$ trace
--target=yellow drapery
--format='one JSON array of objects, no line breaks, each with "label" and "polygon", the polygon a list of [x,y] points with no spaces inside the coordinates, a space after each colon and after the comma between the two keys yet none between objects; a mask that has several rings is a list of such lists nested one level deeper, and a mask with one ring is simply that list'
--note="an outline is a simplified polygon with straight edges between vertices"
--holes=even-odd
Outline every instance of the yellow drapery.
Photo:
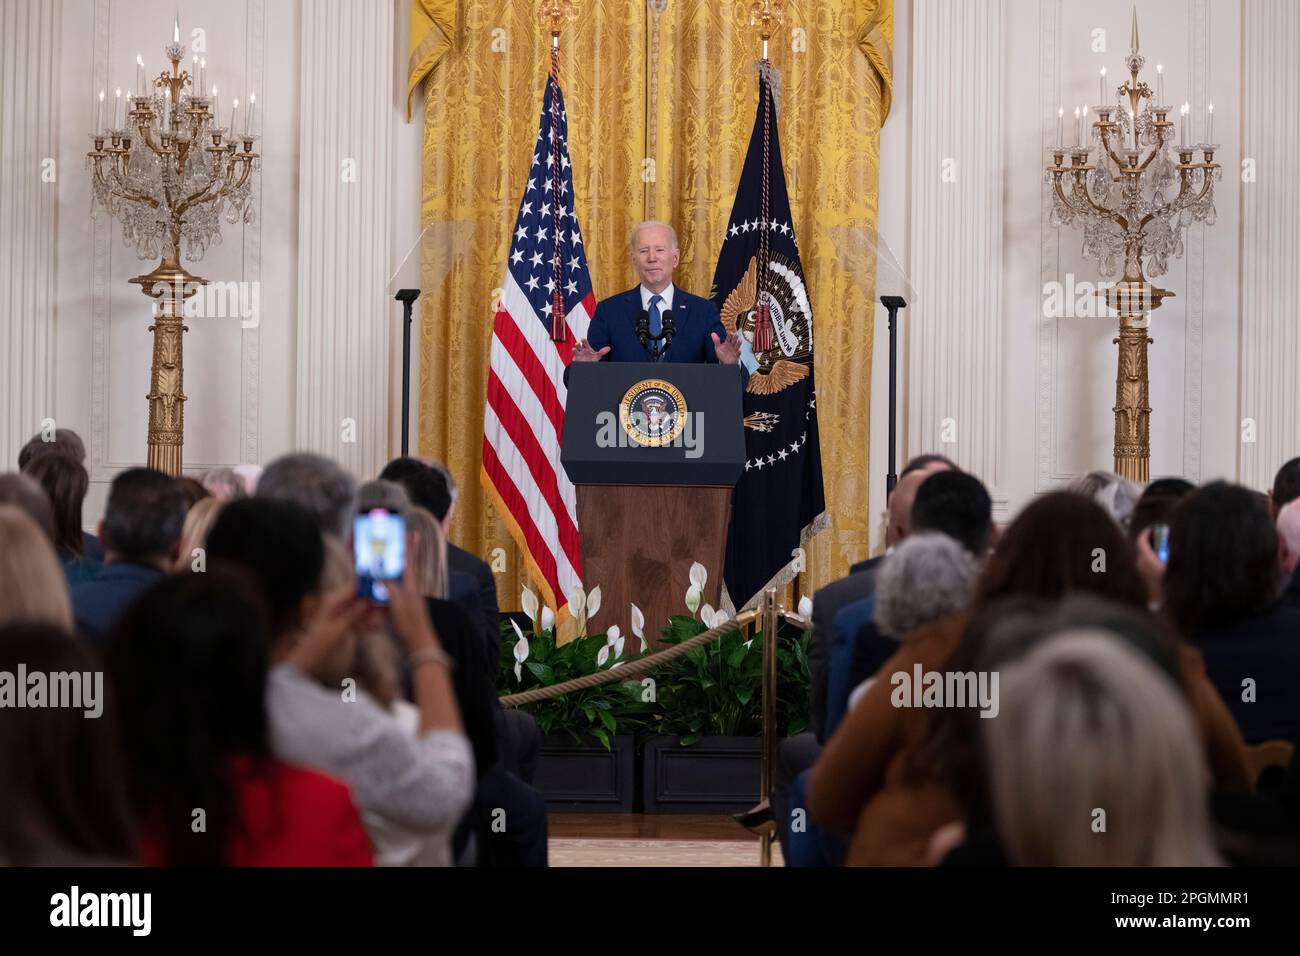
[{"label": "yellow drapery", "polygon": [[[458,231],[430,230],[430,235],[465,237],[449,274],[441,278],[446,250],[424,249],[418,446],[422,455],[444,461],[460,482],[452,539],[496,565],[501,605],[513,609],[528,574],[520,553],[479,483],[483,417],[492,321],[518,207],[531,161],[551,39],[538,24],[533,0],[413,0],[410,89],[424,86],[423,222],[462,224]],[[604,298],[636,282],[625,249],[630,227],[644,218],[664,218],[676,227],[683,256],[675,278],[682,287],[707,297],[756,109],[758,40],[747,24],[749,0],[578,0],[578,17],[561,35],[561,80],[565,93],[577,209],[596,295]],[[778,105],[782,149],[814,316],[819,418],[827,508],[833,524],[811,543],[799,591],[809,593],[867,554],[870,528],[867,475],[874,276],[867,260],[848,257],[841,245],[852,226],[874,231],[878,206],[879,132],[890,103],[893,0],[789,0],[785,24],[772,39],[770,58],[782,78]]]}]

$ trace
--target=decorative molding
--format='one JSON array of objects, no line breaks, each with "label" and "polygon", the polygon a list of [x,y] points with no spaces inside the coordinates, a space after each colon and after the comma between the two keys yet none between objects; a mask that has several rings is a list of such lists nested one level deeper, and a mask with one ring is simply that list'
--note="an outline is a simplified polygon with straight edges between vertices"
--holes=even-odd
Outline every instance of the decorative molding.
[{"label": "decorative molding", "polygon": [[[1188,229],[1185,245],[1186,275],[1183,466],[1180,475],[1195,483],[1200,483],[1202,468],[1202,431],[1203,343],[1205,312],[1205,243],[1205,224],[1199,223]],[[1208,97],[1209,71],[1209,0],[1188,0],[1189,43],[1192,72],[1193,116],[1202,116]],[[1152,477],[1166,473],[1155,460]],[[1158,343],[1151,346],[1153,351],[1158,348]]]},{"label": "decorative molding", "polygon": [[[1042,316],[1042,298],[1037,296],[1032,304],[1036,330],[1035,415],[1035,493],[1046,493],[1071,478],[1053,467],[1056,460],[1055,426],[1058,418],[1055,379],[1056,360],[1059,344],[1059,319]],[[1055,137],[1050,118],[1061,98],[1060,92],[1061,0],[1039,0],[1039,114],[1042,119],[1040,141],[1044,151]],[[1061,232],[1050,224],[1051,200],[1045,192],[1040,209],[1040,269],[1041,289],[1061,274]]]},{"label": "decorative molding", "polygon": [[[1300,34],[1300,6],[1292,0],[1252,0],[1243,10],[1243,49],[1251,51],[1242,69],[1242,157],[1255,160],[1256,181],[1238,184],[1241,200],[1240,311],[1240,385],[1238,417],[1256,420],[1256,442],[1239,444],[1238,479],[1257,490],[1270,487],[1277,467],[1300,452],[1300,414],[1297,410],[1295,366],[1300,352],[1300,326],[1297,322],[1296,304],[1300,299],[1300,235],[1295,228],[1296,210],[1300,209],[1300,186],[1289,170],[1300,147],[1300,133],[1293,118],[1278,119],[1294,108],[1294,91],[1300,88],[1300,60],[1296,54],[1296,41]],[[1226,167],[1224,185],[1238,172]]]},{"label": "decorative molding", "polygon": [[[301,6],[301,122],[297,348],[295,437],[298,447],[330,456],[358,475],[373,476],[382,466],[389,450],[387,284],[390,266],[390,190],[393,109],[375,106],[390,103],[394,4],[360,4],[346,0],[314,0]],[[356,166],[353,181],[344,181],[342,164],[350,159]],[[355,423],[351,442],[342,432],[345,419]]]},{"label": "decorative molding", "polygon": [[54,417],[53,369],[56,255],[55,236],[57,181],[43,182],[43,161],[58,156],[56,141],[58,105],[58,9],[43,0],[7,0],[0,9],[0,118],[0,149],[5,159],[0,172],[0,244],[0,309],[5,317],[0,335],[0,360],[6,372],[0,391],[0,434],[8,463],[14,461],[21,446],[39,430],[42,419]]},{"label": "decorative molding", "polygon": [[[981,477],[993,493],[1002,487],[1004,427],[1002,345],[1005,329],[1003,302],[1003,175],[1004,59],[1003,0],[972,0],[957,5],[943,0],[916,0],[913,9],[913,99],[914,144],[911,258],[917,301],[909,317],[906,453],[943,452]],[[944,442],[944,419],[954,419],[956,442]],[[954,169],[956,181],[945,181],[944,169]]]}]

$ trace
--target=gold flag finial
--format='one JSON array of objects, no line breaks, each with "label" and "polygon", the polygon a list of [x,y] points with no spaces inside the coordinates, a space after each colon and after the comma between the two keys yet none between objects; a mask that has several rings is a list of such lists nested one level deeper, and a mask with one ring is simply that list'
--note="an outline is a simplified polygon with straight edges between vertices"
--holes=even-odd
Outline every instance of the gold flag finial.
[{"label": "gold flag finial", "polygon": [[562,25],[566,22],[571,22],[576,19],[576,12],[572,0],[541,0],[539,7],[539,19],[543,26],[549,30],[553,38],[558,38]]},{"label": "gold flag finial", "polygon": [[755,27],[759,28],[761,38],[766,42],[772,36],[773,28],[783,24],[785,13],[783,0],[755,0],[750,9],[749,24],[751,28]]}]

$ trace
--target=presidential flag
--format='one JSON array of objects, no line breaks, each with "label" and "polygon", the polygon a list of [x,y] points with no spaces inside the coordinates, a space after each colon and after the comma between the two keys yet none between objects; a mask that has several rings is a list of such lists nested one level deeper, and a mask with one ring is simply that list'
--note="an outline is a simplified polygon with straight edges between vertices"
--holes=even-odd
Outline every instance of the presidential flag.
[{"label": "presidential flag", "polygon": [[483,484],[496,502],[498,513],[524,554],[535,583],[543,590],[547,603],[558,611],[582,581],[575,490],[559,460],[567,393],[562,377],[576,341],[585,338],[596,305],[575,210],[566,115],[554,61],[545,89],[536,147],[512,237],[500,304],[494,319],[483,441]]},{"label": "presidential flag", "polygon": [[748,606],[768,584],[780,584],[794,576],[796,550],[825,511],[814,379],[813,318],[797,244],[780,151],[776,109],[766,65],[760,74],[757,116],[710,293],[729,332],[738,332],[744,340],[741,359],[750,372],[744,396],[746,465],[734,494],[725,572],[728,595],[736,608]]}]

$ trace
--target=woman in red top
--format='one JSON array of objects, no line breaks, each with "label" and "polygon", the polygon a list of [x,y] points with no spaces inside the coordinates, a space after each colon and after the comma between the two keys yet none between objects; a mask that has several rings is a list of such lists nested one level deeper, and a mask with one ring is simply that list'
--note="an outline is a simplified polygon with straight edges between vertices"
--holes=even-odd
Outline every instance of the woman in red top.
[{"label": "woman in red top", "polygon": [[373,864],[371,848],[346,786],[327,776],[280,762],[269,753],[264,698],[268,617],[259,593],[234,571],[212,568],[201,574],[186,573],[159,581],[123,616],[108,648],[108,663],[116,689],[132,779],[132,795],[140,825],[141,859],[149,865],[366,866]]}]

